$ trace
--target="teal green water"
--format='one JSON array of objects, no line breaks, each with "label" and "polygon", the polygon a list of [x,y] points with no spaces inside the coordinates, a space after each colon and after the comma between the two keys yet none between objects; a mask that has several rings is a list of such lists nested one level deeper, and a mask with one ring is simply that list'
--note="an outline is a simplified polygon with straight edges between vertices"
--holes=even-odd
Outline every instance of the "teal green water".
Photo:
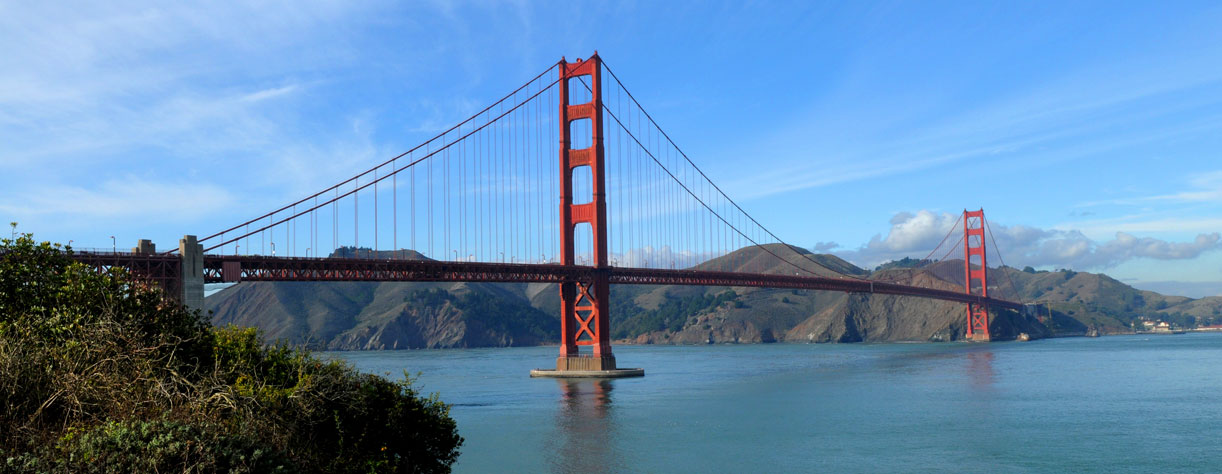
[{"label": "teal green water", "polygon": [[528,369],[553,365],[556,347],[330,353],[374,373],[419,372],[424,391],[441,393],[466,440],[456,472],[811,472],[1222,472],[1222,334],[1199,334],[1059,339],[1019,343],[655,346],[616,346],[619,366],[646,368],[645,378],[573,382],[528,378]]}]

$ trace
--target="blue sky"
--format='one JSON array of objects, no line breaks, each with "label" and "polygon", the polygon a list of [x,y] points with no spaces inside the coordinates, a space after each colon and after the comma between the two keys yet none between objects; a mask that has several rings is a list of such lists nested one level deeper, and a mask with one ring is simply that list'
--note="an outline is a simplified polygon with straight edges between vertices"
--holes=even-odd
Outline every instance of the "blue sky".
[{"label": "blue sky", "polygon": [[494,100],[561,57],[585,57],[596,48],[684,150],[749,211],[790,243],[837,253],[861,265],[928,253],[963,208],[985,208],[1009,264],[1105,272],[1140,288],[1196,296],[1222,294],[1222,27],[1222,8],[1211,3],[1039,2],[888,3],[536,2],[292,2],[238,4],[0,2],[0,217],[39,237],[85,247],[131,246],[138,237],[168,243],[187,233],[206,234],[323,188],[340,177],[404,151]]}]

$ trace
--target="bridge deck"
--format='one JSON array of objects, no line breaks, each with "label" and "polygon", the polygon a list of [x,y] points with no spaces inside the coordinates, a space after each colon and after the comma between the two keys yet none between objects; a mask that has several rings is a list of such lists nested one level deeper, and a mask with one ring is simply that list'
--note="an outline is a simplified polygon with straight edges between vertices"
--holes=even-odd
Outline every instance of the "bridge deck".
[{"label": "bridge deck", "polygon": [[556,283],[587,280],[596,272],[608,272],[611,284],[725,286],[800,289],[913,296],[967,303],[978,303],[1021,310],[1021,303],[952,291],[918,287],[877,281],[810,276],[681,270],[628,268],[610,267],[601,270],[586,266],[567,266],[556,264],[526,264],[387,259],[323,258],[300,258],[257,256],[225,256],[209,255],[204,258],[205,282],[210,283],[245,281],[453,281],[478,282]]}]

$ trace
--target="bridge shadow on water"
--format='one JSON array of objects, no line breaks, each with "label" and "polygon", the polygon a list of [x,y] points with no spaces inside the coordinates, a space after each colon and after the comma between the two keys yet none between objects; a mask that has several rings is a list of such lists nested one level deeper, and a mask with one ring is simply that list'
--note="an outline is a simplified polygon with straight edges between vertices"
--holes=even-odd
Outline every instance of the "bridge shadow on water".
[{"label": "bridge shadow on water", "polygon": [[597,472],[626,467],[619,465],[622,461],[615,448],[615,424],[611,415],[614,409],[612,393],[615,383],[609,380],[587,379],[557,379],[558,391],[558,401],[555,418],[556,436],[548,459],[552,472]]}]

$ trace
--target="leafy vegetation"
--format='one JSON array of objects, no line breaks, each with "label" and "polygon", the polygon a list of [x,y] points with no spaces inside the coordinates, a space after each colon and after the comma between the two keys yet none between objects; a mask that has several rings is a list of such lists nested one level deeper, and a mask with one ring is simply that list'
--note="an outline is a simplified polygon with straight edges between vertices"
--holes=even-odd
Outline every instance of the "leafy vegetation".
[{"label": "leafy vegetation", "polygon": [[468,323],[475,323],[495,333],[504,334],[524,332],[542,341],[554,341],[560,338],[558,325],[555,319],[542,311],[527,304],[494,296],[488,293],[472,292],[455,295],[438,288],[433,288],[413,291],[404,300],[412,306],[429,307],[439,307],[448,304],[462,312]]},{"label": "leafy vegetation", "polygon": [[669,298],[656,309],[646,310],[635,305],[629,298],[615,298],[613,289],[611,312],[617,316],[611,322],[612,337],[618,339],[627,338],[654,331],[676,331],[681,330],[689,318],[714,309],[729,301],[735,301],[738,295],[732,290],[725,291],[715,296],[705,294],[675,298]]},{"label": "leafy vegetation", "polygon": [[901,259],[889,261],[882,264],[876,267],[875,271],[891,269],[917,268],[924,266],[933,262],[933,260],[925,259],[916,259],[909,257],[905,257]]},{"label": "leafy vegetation", "polygon": [[[1170,313],[1164,313],[1160,319],[1178,328],[1193,328],[1197,327],[1199,322],[1197,317],[1181,312],[1172,312]],[[1208,324],[1212,323],[1212,320],[1208,320],[1204,323]]]},{"label": "leafy vegetation", "polygon": [[408,377],[398,382],[359,372],[345,362],[321,360],[307,352],[283,346],[264,347],[255,329],[212,328],[200,316],[164,299],[160,290],[136,281],[118,269],[103,274],[69,260],[60,246],[34,242],[28,235],[0,242],[0,407],[0,472],[448,472],[463,442],[444,402],[417,393]]}]

